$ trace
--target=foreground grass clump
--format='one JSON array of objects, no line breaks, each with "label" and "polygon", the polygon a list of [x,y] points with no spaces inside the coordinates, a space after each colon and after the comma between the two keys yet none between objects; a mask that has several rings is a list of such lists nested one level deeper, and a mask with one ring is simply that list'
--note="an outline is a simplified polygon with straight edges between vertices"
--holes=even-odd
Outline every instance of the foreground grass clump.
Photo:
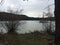
[{"label": "foreground grass clump", "polygon": [[38,34],[35,32],[32,33],[20,34],[19,35],[14,33],[11,33],[5,34],[5,38],[6,42],[10,45],[48,45],[49,39],[50,41],[52,44],[53,45],[54,45],[54,36],[51,35],[38,33]]}]

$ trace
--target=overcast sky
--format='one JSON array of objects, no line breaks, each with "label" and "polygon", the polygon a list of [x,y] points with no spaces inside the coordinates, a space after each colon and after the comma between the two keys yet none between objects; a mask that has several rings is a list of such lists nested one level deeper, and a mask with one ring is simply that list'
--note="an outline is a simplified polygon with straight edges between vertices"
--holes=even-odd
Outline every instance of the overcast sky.
[{"label": "overcast sky", "polygon": [[[46,13],[47,9],[47,7],[44,11],[43,9],[49,5],[54,3],[54,0],[49,0],[49,3],[48,0],[30,0],[27,2],[28,1],[16,0],[4,0],[2,7],[0,4],[0,10],[6,11],[8,8],[15,10],[17,9],[21,10],[19,9],[24,9],[23,14],[24,14],[31,17],[41,17],[42,16],[42,12],[45,11]],[[51,11],[52,13],[54,10],[54,5],[52,5],[51,7],[50,5]]]}]

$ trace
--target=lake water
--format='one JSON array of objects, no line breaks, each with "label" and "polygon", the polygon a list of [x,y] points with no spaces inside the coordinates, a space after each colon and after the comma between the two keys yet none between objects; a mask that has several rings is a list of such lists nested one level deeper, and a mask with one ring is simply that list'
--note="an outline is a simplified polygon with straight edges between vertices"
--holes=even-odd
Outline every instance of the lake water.
[{"label": "lake water", "polygon": [[[16,29],[16,32],[21,33],[27,33],[35,31],[35,30],[39,31],[43,30],[42,31],[44,30],[44,26],[42,22],[41,24],[40,21],[19,21],[19,23]],[[6,27],[5,23],[9,23],[10,28],[11,26],[11,24],[7,21],[0,21],[0,31],[1,33],[1,29],[3,33],[7,33],[8,32],[8,28]],[[53,26],[52,24],[52,30],[56,29],[55,28],[55,22],[52,22]],[[48,23],[49,25],[49,22]]]}]

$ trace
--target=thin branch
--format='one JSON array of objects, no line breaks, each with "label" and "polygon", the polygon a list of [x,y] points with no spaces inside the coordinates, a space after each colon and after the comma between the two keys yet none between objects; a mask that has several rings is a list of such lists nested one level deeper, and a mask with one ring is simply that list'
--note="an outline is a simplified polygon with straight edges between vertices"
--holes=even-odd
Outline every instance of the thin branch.
[{"label": "thin branch", "polygon": [[1,6],[4,0],[1,0],[0,4]]}]

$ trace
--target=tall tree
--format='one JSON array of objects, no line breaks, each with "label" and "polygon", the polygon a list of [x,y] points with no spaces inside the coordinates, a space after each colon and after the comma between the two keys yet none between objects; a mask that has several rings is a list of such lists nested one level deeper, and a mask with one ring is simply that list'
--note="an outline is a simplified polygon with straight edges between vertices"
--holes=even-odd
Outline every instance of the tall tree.
[{"label": "tall tree", "polygon": [[60,17],[60,0],[55,0],[55,12],[56,24],[56,44],[59,45],[60,45],[60,19],[59,21]]}]

